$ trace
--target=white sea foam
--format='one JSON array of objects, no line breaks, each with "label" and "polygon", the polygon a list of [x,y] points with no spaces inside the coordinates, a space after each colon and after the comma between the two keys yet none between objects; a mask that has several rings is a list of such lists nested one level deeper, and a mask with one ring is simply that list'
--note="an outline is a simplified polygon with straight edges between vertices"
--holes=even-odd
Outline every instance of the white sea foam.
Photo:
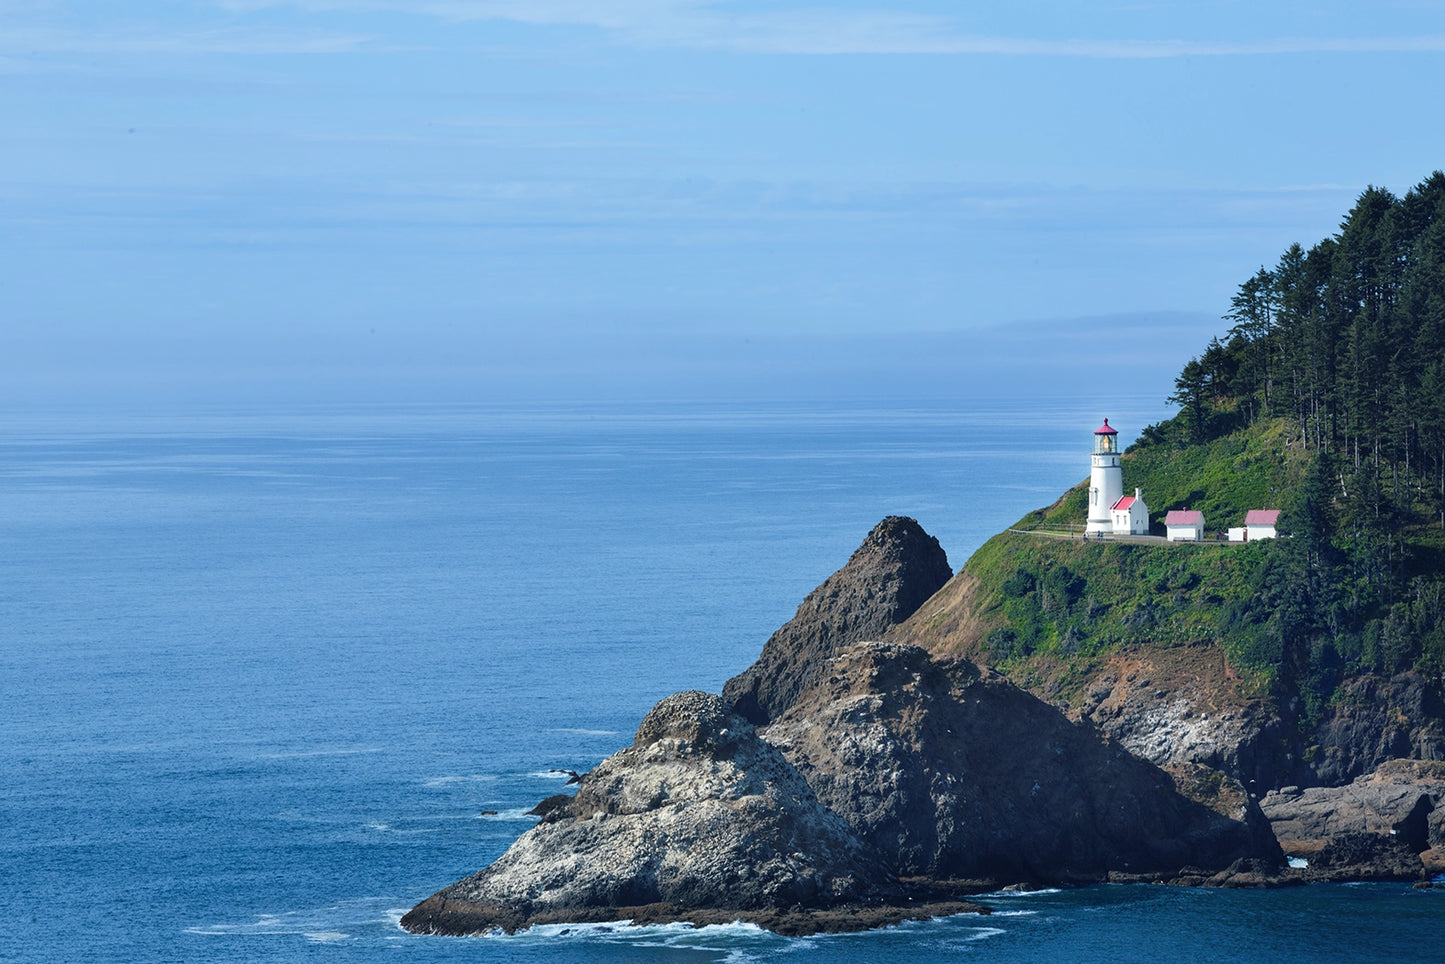
[{"label": "white sea foam", "polygon": [[255,920],[248,923],[221,923],[188,927],[184,932],[196,935],[246,937],[263,936],[301,938],[314,943],[331,943],[351,939],[358,934],[371,932],[397,924],[405,910],[394,909],[402,899],[392,896],[348,900],[327,907],[258,915]]},{"label": "white sea foam", "polygon": [[1308,867],[1308,861],[1305,857],[1289,856],[1287,859],[1288,867],[1296,869],[1303,869]]},{"label": "white sea foam", "polygon": [[535,925],[514,935],[508,936],[522,939],[571,937],[578,938],[598,937],[613,934],[626,929],[641,930],[633,927],[630,920],[614,922],[592,923]]},{"label": "white sea foam", "polygon": [[1062,893],[1060,888],[1042,888],[1034,890],[1002,890],[988,893],[979,896],[990,899],[1005,899],[1028,898]]},{"label": "white sea foam", "polygon": [[975,931],[963,939],[965,942],[974,942],[989,939],[993,937],[1000,936],[1006,933],[1005,929],[990,927],[983,927],[973,930]]},{"label": "white sea foam", "polygon": [[508,943],[552,945],[582,943],[708,952],[725,955],[725,960],[739,963],[762,960],[780,952],[800,948],[809,939],[780,937],[752,924],[736,922],[698,927],[685,923],[676,923],[634,926],[627,921],[604,923],[538,925],[511,935],[498,931],[485,935],[485,939]]},{"label": "white sea foam", "polygon": [[537,819],[536,815],[528,813],[527,809],[518,807],[499,811],[495,813],[479,813],[475,819],[490,821],[529,821]]},{"label": "white sea foam", "polygon": [[271,760],[294,759],[335,756],[343,756],[380,753],[386,750],[382,747],[366,747],[364,748],[347,748],[323,750],[289,751],[257,754],[255,759]]},{"label": "white sea foam", "polygon": [[552,780],[570,780],[572,775],[569,771],[558,769],[551,769],[530,772],[529,776],[536,778]]},{"label": "white sea foam", "polygon": [[438,828],[418,828],[400,829],[382,821],[371,821],[364,825],[365,829],[371,830],[380,833],[385,833],[401,835],[409,835],[430,834],[438,832]]},{"label": "white sea foam", "polygon": [[988,916],[999,918],[1036,916],[1041,912],[1034,910],[995,910]]},{"label": "white sea foam", "polygon": [[349,939],[350,935],[339,932],[307,932],[302,935],[314,943],[333,943]]},{"label": "white sea foam", "polygon": [[471,775],[451,775],[429,778],[421,782],[424,787],[436,789],[463,783],[491,783],[497,781],[498,777],[490,774],[473,774]]}]

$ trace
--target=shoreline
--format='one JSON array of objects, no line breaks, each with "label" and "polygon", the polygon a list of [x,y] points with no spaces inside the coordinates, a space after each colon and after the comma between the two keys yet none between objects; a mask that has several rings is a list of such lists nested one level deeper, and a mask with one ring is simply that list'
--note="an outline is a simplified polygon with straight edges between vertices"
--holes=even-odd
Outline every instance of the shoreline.
[{"label": "shoreline", "polygon": [[417,905],[400,919],[399,925],[411,934],[441,936],[481,936],[498,931],[513,935],[534,926],[613,923],[631,926],[685,924],[696,927],[737,923],[752,924],[779,936],[790,937],[859,932],[884,928],[907,922],[965,915],[989,916],[991,908],[964,900],[923,900],[901,904],[847,904],[829,908],[807,908],[743,909],[709,908],[686,909],[667,903],[607,908],[545,909],[534,913],[500,905],[447,899],[434,896]]}]

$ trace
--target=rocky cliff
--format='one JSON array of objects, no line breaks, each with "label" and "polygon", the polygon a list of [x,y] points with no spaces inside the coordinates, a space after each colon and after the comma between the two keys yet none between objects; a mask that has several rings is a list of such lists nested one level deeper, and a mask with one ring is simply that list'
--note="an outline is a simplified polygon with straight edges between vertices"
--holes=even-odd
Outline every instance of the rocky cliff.
[{"label": "rocky cliff", "polygon": [[1314,875],[1335,879],[1407,878],[1418,877],[1423,869],[1433,873],[1445,872],[1445,762],[1395,759],[1343,786],[1305,788],[1290,786],[1268,793],[1260,803],[1285,851],[1306,858]]},{"label": "rocky cliff", "polygon": [[[1238,649],[1216,621],[1228,593],[1253,591],[1246,575],[1282,549],[1275,545],[1175,547],[1070,542],[1013,532],[993,538],[936,596],[889,635],[892,639],[921,646],[940,659],[966,657],[1005,671],[1013,682],[1081,722],[1091,724],[1135,755],[1165,768],[1198,764],[1219,771],[1259,798],[1284,787],[1304,788],[1325,810],[1344,803],[1348,796],[1335,792],[1395,761],[1445,761],[1445,705],[1438,680],[1414,668],[1395,674],[1339,672],[1331,699],[1310,701],[1282,668],[1275,679],[1242,668],[1230,658]],[[1312,835],[1302,850],[1292,827],[1279,827],[1288,852],[1299,855],[1329,847],[1330,880],[1418,874],[1430,864],[1393,840],[1355,840],[1356,835],[1391,836],[1377,827],[1341,828]],[[1311,858],[1309,878],[1324,877],[1325,861]],[[1414,779],[1401,767],[1391,779],[1403,785]],[[1412,790],[1416,797],[1434,790],[1424,782]],[[1282,820],[1280,807],[1267,807],[1271,819]]]},{"label": "rocky cliff", "polygon": [[[1249,591],[1242,574],[1252,565],[1245,553],[1266,559],[1278,546],[1166,547],[1071,543],[1013,532],[994,538],[925,606],[889,634],[891,639],[918,645],[941,657],[964,657],[999,670],[1027,691],[1064,709],[1072,718],[1089,721],[1137,755],[1158,764],[1199,763],[1230,774],[1258,796],[1280,786],[1340,786],[1394,758],[1445,759],[1445,707],[1440,680],[1413,669],[1394,674],[1342,674],[1331,698],[1310,703],[1288,681],[1275,684],[1231,660],[1232,642],[1215,621],[1227,591]],[[1031,631],[1038,638],[1027,648],[1019,641]]]},{"label": "rocky cliff", "polygon": [[844,821],[822,805],[799,773],[716,695],[687,691],[661,701],[641,723],[632,746],[613,755],[581,779],[575,797],[553,802],[539,823],[488,868],[442,890],[406,914],[401,924],[413,932],[459,934],[515,929],[553,921],[753,921],[789,934],[854,929],[918,917],[981,909],[971,905],[927,900],[904,890],[876,851],[861,841]]},{"label": "rocky cliff", "polygon": [[1256,805],[1236,782],[1204,767],[1180,767],[1178,777],[1134,756],[1090,726],[1071,721],[1054,708],[964,660],[937,662],[916,646],[863,642],[835,656],[783,716],[762,732],[803,774],[824,804],[841,816],[902,875],[941,879],[969,879],[996,885],[1012,882],[1059,883],[1127,877],[1172,878],[1187,866],[1219,873],[1244,858],[1275,868],[1284,861]]},{"label": "rocky cliff", "polygon": [[757,664],[728,684],[724,693],[768,726],[759,730],[726,699],[690,691],[664,700],[642,721],[633,743],[581,778],[576,795],[543,801],[540,822],[490,867],[436,893],[403,917],[403,927],[418,932],[460,934],[562,921],[752,921],[787,934],[852,929],[980,908],[952,899],[955,894],[1011,883],[1067,883],[1109,879],[1241,884],[1273,878],[1283,857],[1254,801],[1237,782],[1210,768],[1184,762],[1167,771],[1131,753],[1087,721],[1078,721],[966,659],[934,657],[918,646],[868,639],[889,634],[949,577],[942,549],[912,520],[893,517],[876,527],[845,567],[810,594],[794,619],[769,640]]},{"label": "rocky cliff", "polygon": [[879,639],[914,613],[953,576],[943,548],[913,519],[891,515],[876,525],[844,566],[807,596],[792,619],[766,641],[759,659],[748,670],[725,683],[722,696],[741,714],[761,726],[786,710],[836,651],[856,641]]}]

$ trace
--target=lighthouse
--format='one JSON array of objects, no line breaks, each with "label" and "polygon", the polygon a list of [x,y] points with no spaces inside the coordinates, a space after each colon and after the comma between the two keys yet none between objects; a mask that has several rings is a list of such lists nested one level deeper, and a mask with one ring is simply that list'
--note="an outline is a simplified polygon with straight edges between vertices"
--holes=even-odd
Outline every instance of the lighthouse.
[{"label": "lighthouse", "polygon": [[1106,533],[1114,531],[1110,511],[1122,496],[1122,473],[1117,441],[1117,431],[1111,427],[1105,417],[1103,424],[1094,434],[1094,438],[1086,533]]}]

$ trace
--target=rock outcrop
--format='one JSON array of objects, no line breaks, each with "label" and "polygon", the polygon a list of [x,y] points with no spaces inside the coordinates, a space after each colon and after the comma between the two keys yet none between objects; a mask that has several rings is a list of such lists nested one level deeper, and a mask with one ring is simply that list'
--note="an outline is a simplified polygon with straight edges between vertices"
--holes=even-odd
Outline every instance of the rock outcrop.
[{"label": "rock outcrop", "polygon": [[1268,794],[1260,803],[1286,853],[1308,858],[1310,871],[1345,879],[1410,878],[1445,862],[1445,763],[1402,759],[1388,762],[1342,787],[1285,788]]},{"label": "rock outcrop", "polygon": [[899,875],[941,880],[1053,883],[1128,877],[1171,877],[1187,866],[1217,873],[1248,857],[1277,868],[1284,860],[1254,802],[1235,781],[1204,767],[1181,767],[1175,776],[1135,757],[1091,727],[1076,722],[995,674],[984,674],[968,661],[935,662],[922,648],[898,644],[861,643],[833,657],[787,712],[763,731],[764,738],[780,747],[824,803],[888,859]]},{"label": "rock outcrop", "polygon": [[786,710],[832,654],[853,642],[882,638],[891,628],[905,621],[953,576],[943,549],[914,519],[892,515],[876,525],[845,565],[805,598],[793,619],[771,636],[754,665],[725,684],[722,695],[741,715],[762,726]]},{"label": "rock outcrop", "polygon": [[1352,832],[1334,836],[1309,858],[1304,878],[1313,882],[1337,882],[1371,880],[1413,880],[1424,876],[1421,857],[1398,838],[1369,833]]},{"label": "rock outcrop", "polygon": [[1093,673],[1071,715],[1090,721],[1136,755],[1160,765],[1199,764],[1227,773],[1258,794],[1272,786],[1277,774],[1289,766],[1287,727],[1266,699],[1242,697],[1233,683],[1222,651],[1214,645],[1172,646],[1151,651],[1127,650],[1102,661]]},{"label": "rock outcrop", "polygon": [[433,895],[402,918],[402,925],[413,932],[459,934],[517,929],[539,923],[613,920],[718,922],[750,920],[786,933],[857,929],[911,918],[981,909],[968,904],[918,901],[914,907],[885,863],[840,818],[823,807],[797,771],[717,696],[687,691],[661,701],[641,723],[632,746],[613,755],[581,779],[575,798],[551,801],[540,822],[488,868]]},{"label": "rock outcrop", "polygon": [[1322,785],[1338,785],[1357,778],[1396,758],[1412,758],[1430,761],[1445,761],[1445,704],[1437,688],[1413,670],[1391,677],[1367,675],[1344,682],[1327,715],[1314,731],[1315,749],[1310,755],[1307,775]]}]

